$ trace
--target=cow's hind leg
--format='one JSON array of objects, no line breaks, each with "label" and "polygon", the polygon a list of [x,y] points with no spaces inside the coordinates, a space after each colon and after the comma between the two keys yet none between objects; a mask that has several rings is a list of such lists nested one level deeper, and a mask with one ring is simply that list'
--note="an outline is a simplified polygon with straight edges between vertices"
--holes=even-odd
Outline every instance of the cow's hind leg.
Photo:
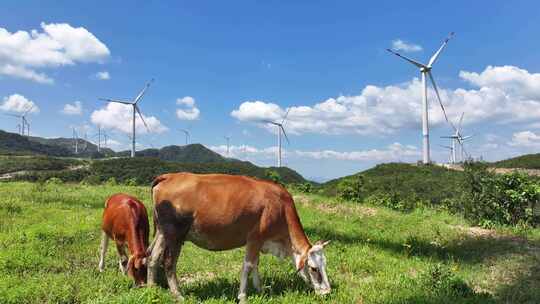
[{"label": "cow's hind leg", "polygon": [[153,240],[151,250],[149,253],[148,269],[147,278],[147,284],[150,286],[155,285],[157,280],[157,274],[160,263],[162,259],[165,248],[165,240],[163,234],[158,230],[155,235],[154,242]]},{"label": "cow's hind leg", "polygon": [[100,248],[100,254],[99,267],[99,271],[102,272],[104,271],[105,263],[105,257],[107,252],[109,236],[104,232],[102,232],[102,238]]},{"label": "cow's hind leg", "polygon": [[[246,253],[241,273],[239,293],[238,294],[238,299],[240,303],[247,303],[247,289],[249,276],[252,271],[257,267],[260,249],[262,248],[260,242],[254,241],[249,241],[246,245]],[[258,278],[258,271],[257,273],[258,288],[256,286],[254,287],[260,290],[260,281]],[[254,276],[254,281],[254,285],[256,284]]]},{"label": "cow's hind leg", "polygon": [[170,290],[177,298],[182,299],[182,297],[178,289],[178,284],[176,270],[177,261],[187,234],[191,226],[191,220],[182,221],[182,220],[173,225],[172,224],[164,227],[165,250],[163,263],[168,284]]}]

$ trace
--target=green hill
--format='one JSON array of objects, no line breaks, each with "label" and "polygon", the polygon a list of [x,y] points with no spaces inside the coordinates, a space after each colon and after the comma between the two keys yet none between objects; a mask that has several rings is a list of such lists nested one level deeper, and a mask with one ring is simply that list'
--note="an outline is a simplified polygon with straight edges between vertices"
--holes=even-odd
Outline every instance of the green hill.
[{"label": "green hill", "polygon": [[460,171],[450,170],[443,167],[435,166],[420,166],[403,163],[390,163],[386,164],[381,164],[362,172],[353,175],[340,178],[329,181],[321,185],[320,191],[327,195],[336,196],[338,193],[339,184],[344,181],[359,177],[361,181],[360,191],[362,199],[365,199],[372,195],[383,194],[387,194],[394,195],[403,200],[409,199],[414,200],[420,200],[434,204],[439,204],[442,200],[454,197],[463,180],[464,174]]},{"label": "green hill", "polygon": [[71,156],[72,152],[64,147],[30,140],[28,137],[19,135],[19,134],[7,132],[0,130],[0,154],[17,155],[24,155],[33,154],[53,156]]},{"label": "green hill", "polygon": [[76,155],[74,149],[75,144],[75,140],[71,138],[51,138],[33,137],[29,137],[29,140],[38,143],[52,146],[56,146],[64,148],[69,151],[73,156],[82,157],[103,158],[101,157],[115,156],[116,152],[108,148],[101,148],[99,154],[97,145],[93,143],[80,138],[77,140],[78,152]]},{"label": "green hill", "polygon": [[540,153],[535,154],[529,154],[503,160],[492,163],[490,166],[500,168],[513,168],[536,169],[540,169]]},{"label": "green hill", "polygon": [[[167,146],[157,149],[147,149],[136,152],[136,155],[142,157],[153,157],[165,161],[170,161],[186,163],[196,163],[219,162],[226,161],[226,158],[200,144],[189,144],[191,145],[179,146],[175,145]],[[130,155],[130,151],[124,151],[117,153],[117,156],[124,156],[126,157]]]}]

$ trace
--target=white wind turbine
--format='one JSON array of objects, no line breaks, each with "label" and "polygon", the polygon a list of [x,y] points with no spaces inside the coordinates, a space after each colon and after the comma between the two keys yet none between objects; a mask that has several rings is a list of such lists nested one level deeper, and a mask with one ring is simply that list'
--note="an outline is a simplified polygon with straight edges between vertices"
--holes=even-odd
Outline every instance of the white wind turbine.
[{"label": "white wind turbine", "polygon": [[468,140],[474,136],[475,135],[463,136],[462,131],[462,125],[464,114],[464,112],[462,112],[457,127],[450,121],[449,122],[455,133],[449,136],[442,136],[442,138],[448,138],[452,140],[453,154],[452,156],[453,158],[454,163],[457,162],[456,153],[457,151],[456,146],[456,142],[459,144],[461,161],[463,162],[464,160],[464,155],[468,157],[468,154],[465,149],[464,146],[464,142]]},{"label": "white wind turbine", "polygon": [[230,155],[230,141],[231,137],[232,136],[228,135],[223,137],[226,139],[227,143],[227,157],[231,156]]},{"label": "white wind turbine", "polygon": [[29,136],[30,134],[30,125],[27,119],[26,120],[26,116],[34,107],[34,105],[32,105],[23,112],[23,114],[11,114],[9,113],[4,115],[6,115],[15,117],[21,119],[21,124],[18,125],[20,135],[25,135]]},{"label": "white wind turbine", "polygon": [[146,123],[138,106],[138,103],[142,98],[146,91],[155,79],[151,79],[145,86],[139,94],[131,101],[125,101],[109,99],[101,98],[99,99],[109,102],[131,105],[133,109],[132,124],[132,135],[130,136],[132,141],[131,158],[135,157],[136,145],[136,127],[135,129],[136,121],[136,113],[138,114],[144,125],[148,131],[150,131],[148,126]]},{"label": "white wind turbine", "polygon": [[387,49],[389,52],[407,61],[420,69],[422,84],[422,105],[423,109],[422,116],[423,150],[423,164],[430,164],[429,130],[428,109],[426,76],[429,77],[436,95],[445,117],[446,121],[448,121],[445,110],[443,105],[435,82],[432,73],[431,74],[432,67],[447,44],[454,34],[452,31],[447,38],[446,38],[441,46],[430,59],[427,65],[416,61],[406,57],[390,49]]},{"label": "white wind turbine", "polygon": [[268,123],[274,125],[278,127],[277,138],[278,143],[277,162],[277,167],[281,167],[282,163],[282,138],[281,140],[282,132],[288,144],[289,143],[290,145],[290,142],[286,134],[285,130],[283,126],[289,112],[290,108],[289,108],[281,122],[281,123],[273,121],[267,120],[262,120],[266,123]]},{"label": "white wind turbine", "polygon": [[180,129],[179,131],[184,133],[185,135],[185,145],[188,145],[190,137],[190,133],[189,130],[185,129]]}]

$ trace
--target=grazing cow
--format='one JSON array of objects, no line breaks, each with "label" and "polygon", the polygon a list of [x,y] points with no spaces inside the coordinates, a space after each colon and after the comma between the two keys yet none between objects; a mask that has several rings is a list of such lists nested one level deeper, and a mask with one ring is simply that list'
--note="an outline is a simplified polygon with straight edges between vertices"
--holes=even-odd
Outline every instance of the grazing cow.
[{"label": "grazing cow", "polygon": [[181,298],[178,290],[176,272],[176,264],[183,243],[186,239],[199,247],[214,251],[227,250],[247,246],[241,274],[238,298],[241,302],[246,302],[248,278],[251,272],[254,287],[260,292],[261,286],[258,270],[259,252],[270,253],[281,258],[291,257],[299,275],[312,286],[317,294],[324,295],[330,293],[331,289],[326,272],[326,261],[322,248],[329,242],[311,244],[306,236],[300,221],[291,196],[281,185],[248,177],[218,174],[203,175],[187,173],[163,174],[154,180],[152,187],[154,206],[154,216],[157,232],[154,241],[149,250],[148,275],[148,285],[155,285],[157,268],[162,259],[169,287],[174,296]]},{"label": "grazing cow", "polygon": [[[109,237],[114,240],[120,257],[119,264],[120,270],[134,279],[137,286],[146,284],[147,270],[146,264],[149,232],[148,216],[146,209],[142,202],[133,197],[126,194],[119,193],[113,195],[106,201],[103,216],[102,230],[101,253],[99,267],[101,273],[104,269],[104,261],[107,250]],[[126,244],[130,254],[129,260],[126,252]]]}]

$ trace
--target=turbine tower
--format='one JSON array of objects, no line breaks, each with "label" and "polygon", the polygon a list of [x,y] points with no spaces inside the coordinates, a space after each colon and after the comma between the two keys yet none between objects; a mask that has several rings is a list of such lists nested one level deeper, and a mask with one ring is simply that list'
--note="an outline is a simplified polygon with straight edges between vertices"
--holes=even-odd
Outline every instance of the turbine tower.
[{"label": "turbine tower", "polygon": [[231,137],[229,134],[228,136],[224,136],[225,140],[226,138],[227,144],[227,157],[231,156],[230,155],[230,141]]},{"label": "turbine tower", "polygon": [[277,167],[281,167],[282,163],[282,141],[281,136],[282,138],[282,132],[288,144],[289,143],[290,145],[290,142],[286,134],[285,130],[283,126],[289,112],[290,108],[289,108],[281,122],[281,123],[273,121],[268,120],[264,120],[264,122],[277,126],[278,131],[277,134],[278,147],[277,158]]},{"label": "turbine tower", "polygon": [[72,137],[74,141],[74,146],[75,154],[78,154],[78,135],[76,131],[75,127],[72,127]]},{"label": "turbine tower", "polygon": [[389,52],[407,61],[420,69],[422,84],[422,123],[423,145],[423,164],[430,164],[429,130],[428,108],[427,93],[427,83],[426,78],[429,77],[446,120],[448,123],[448,119],[443,105],[435,82],[431,71],[434,64],[447,44],[454,34],[452,31],[444,41],[440,48],[436,51],[427,64],[420,63],[404,56],[390,49],[387,49]]},{"label": "turbine tower", "polygon": [[100,99],[109,102],[118,103],[127,105],[131,105],[133,110],[132,117],[132,133],[131,137],[132,141],[131,158],[135,157],[136,145],[136,113],[138,114],[144,125],[148,131],[150,131],[148,126],[146,123],[138,106],[138,103],[142,98],[147,90],[154,80],[155,79],[151,79],[145,86],[139,94],[131,101],[125,101],[109,99],[102,98]]},{"label": "turbine tower", "polygon": [[180,129],[179,131],[184,133],[185,135],[185,145],[188,145],[190,137],[190,133],[189,130],[185,129]]}]

